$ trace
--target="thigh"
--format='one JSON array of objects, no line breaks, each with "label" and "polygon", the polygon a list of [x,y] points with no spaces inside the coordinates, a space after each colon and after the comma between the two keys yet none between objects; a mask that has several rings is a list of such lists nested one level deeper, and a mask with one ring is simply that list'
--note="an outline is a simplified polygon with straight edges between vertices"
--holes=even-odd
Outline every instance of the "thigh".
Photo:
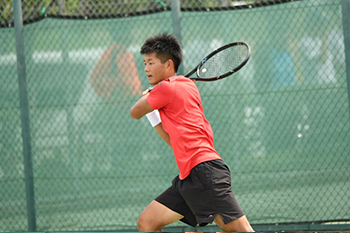
[{"label": "thigh", "polygon": [[228,232],[254,232],[254,231],[245,215],[244,215],[241,217],[225,224],[221,216],[218,214],[214,220],[215,222],[223,231]]},{"label": "thigh", "polygon": [[170,224],[183,218],[184,217],[180,214],[174,211],[162,204],[157,201],[153,200],[148,206],[141,214],[138,221],[138,224],[141,225],[147,229],[160,229],[165,226]]},{"label": "thigh", "polygon": [[185,200],[178,190],[178,188],[180,185],[181,181],[178,176],[172,181],[172,186],[171,186],[156,198],[155,201],[156,201],[162,204],[173,211],[183,216],[180,220],[185,223],[192,226],[196,226],[197,224],[196,218]]}]

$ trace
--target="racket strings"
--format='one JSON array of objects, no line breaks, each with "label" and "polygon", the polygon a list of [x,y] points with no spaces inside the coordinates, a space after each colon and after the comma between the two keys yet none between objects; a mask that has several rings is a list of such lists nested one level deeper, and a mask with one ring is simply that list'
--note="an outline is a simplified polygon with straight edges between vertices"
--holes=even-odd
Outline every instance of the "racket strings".
[{"label": "racket strings", "polygon": [[248,48],[244,45],[235,45],[220,51],[211,57],[200,67],[199,72],[199,76],[202,78],[211,78],[221,76],[230,72],[234,71],[234,69],[241,65],[247,57],[248,53]]}]

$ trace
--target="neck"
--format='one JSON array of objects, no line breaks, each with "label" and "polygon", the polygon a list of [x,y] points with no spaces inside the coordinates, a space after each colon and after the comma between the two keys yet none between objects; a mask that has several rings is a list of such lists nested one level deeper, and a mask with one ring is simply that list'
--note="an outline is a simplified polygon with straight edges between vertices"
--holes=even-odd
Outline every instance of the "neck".
[{"label": "neck", "polygon": [[172,77],[177,75],[175,71],[173,74],[169,75],[169,77]]}]

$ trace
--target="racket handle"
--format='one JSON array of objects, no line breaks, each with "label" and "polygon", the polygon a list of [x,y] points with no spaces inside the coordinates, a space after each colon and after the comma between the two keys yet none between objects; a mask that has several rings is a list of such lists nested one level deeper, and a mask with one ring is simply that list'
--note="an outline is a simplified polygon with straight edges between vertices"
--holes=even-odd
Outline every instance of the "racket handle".
[{"label": "racket handle", "polygon": [[153,88],[154,87],[150,87],[141,93],[143,94],[141,95],[144,95],[151,92]]}]

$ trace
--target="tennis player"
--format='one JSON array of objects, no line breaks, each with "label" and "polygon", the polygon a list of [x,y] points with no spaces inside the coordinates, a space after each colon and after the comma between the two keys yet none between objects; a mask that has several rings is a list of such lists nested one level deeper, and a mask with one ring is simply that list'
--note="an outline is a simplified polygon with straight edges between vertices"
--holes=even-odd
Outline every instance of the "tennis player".
[{"label": "tennis player", "polygon": [[141,48],[141,52],[144,56],[145,71],[150,85],[154,85],[153,89],[141,97],[130,110],[131,118],[138,119],[146,115],[152,125],[167,144],[172,147],[180,174],[172,180],[172,185],[156,198],[149,205],[140,215],[137,224],[139,231],[146,232],[159,232],[165,226],[179,220],[194,227],[198,225],[205,226],[215,221],[223,231],[254,232],[231,189],[231,178],[229,169],[216,151],[213,144],[213,132],[211,126],[204,115],[200,94],[195,84],[192,80],[176,74],[177,70],[183,59],[182,49],[176,37],[165,33],[148,38]]}]

